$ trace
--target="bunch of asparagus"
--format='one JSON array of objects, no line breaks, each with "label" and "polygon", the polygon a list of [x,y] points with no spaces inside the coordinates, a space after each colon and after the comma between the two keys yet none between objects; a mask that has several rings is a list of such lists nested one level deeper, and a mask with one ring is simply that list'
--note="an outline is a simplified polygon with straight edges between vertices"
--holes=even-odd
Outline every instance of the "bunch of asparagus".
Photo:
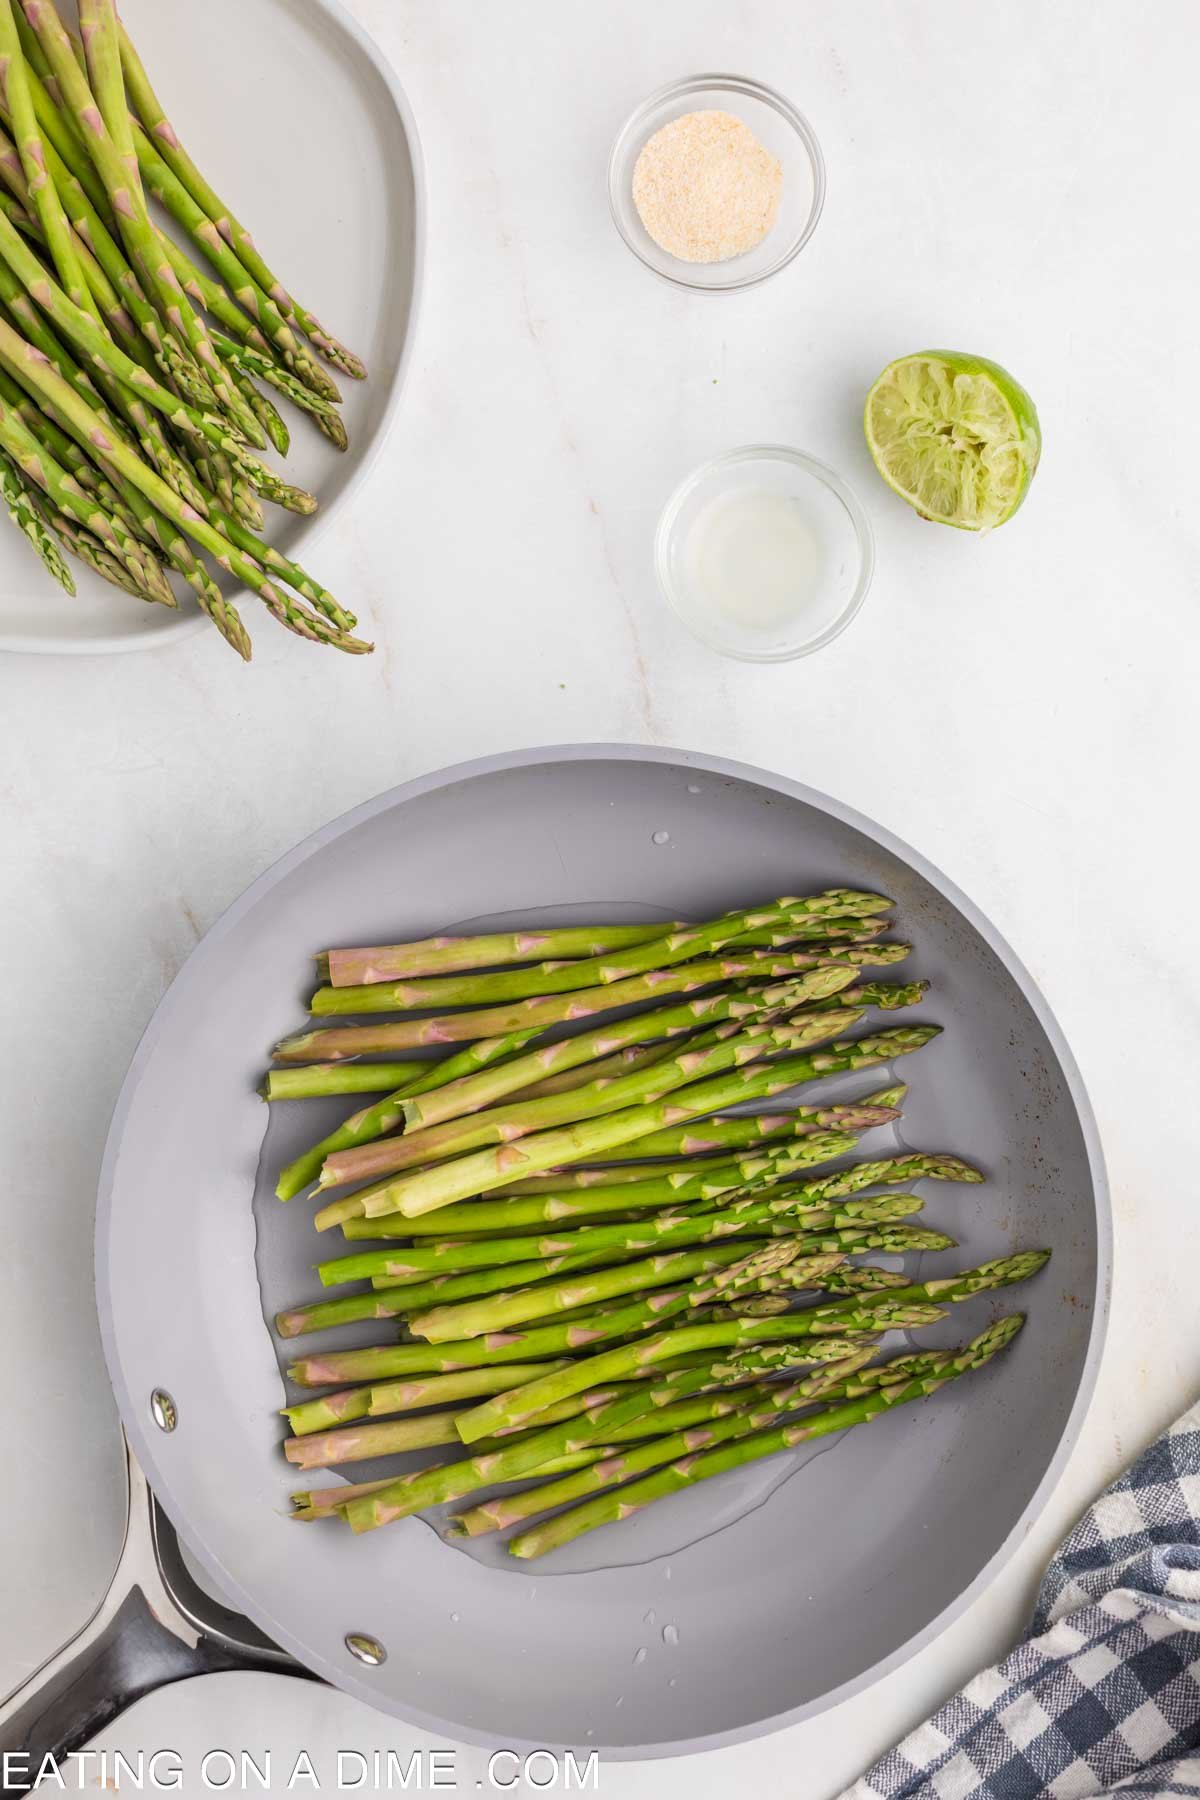
[{"label": "bunch of asparagus", "polygon": [[[951,1250],[954,1238],[918,1222],[917,1181],[980,1182],[983,1174],[957,1156],[922,1151],[850,1161],[862,1132],[898,1119],[906,1088],[896,1081],[856,1099],[723,1117],[735,1104],[767,1100],[834,1073],[881,1067],[928,1044],[937,1026],[891,1026],[848,1037],[873,1007],[889,1012],[919,1003],[927,984],[880,981],[869,972],[904,960],[910,947],[887,939],[889,901],[873,893],[839,889],[733,912],[703,925],[591,927],[458,938],[323,953],[311,1012],[360,1022],[319,1026],[280,1042],[263,1091],[273,1101],[343,1093],[378,1095],[280,1171],[276,1193],[286,1201],[315,1186],[318,1230],[340,1229],[348,1250],[317,1265],[322,1287],[348,1290],[280,1312],[276,1327],[286,1339],[369,1318],[400,1322],[389,1343],[298,1357],[288,1372],[298,1387],[333,1389],[288,1407],[287,1460],[306,1472],[449,1446],[460,1454],[377,1481],[304,1490],[293,1497],[297,1519],[341,1517],[359,1532],[452,1500],[469,1501],[447,1530],[468,1535],[520,1526],[508,1549],[530,1558],[720,1471],[872,1418],[987,1362],[1020,1328],[1020,1316],[999,1320],[959,1351],[912,1351],[874,1362],[883,1334],[934,1322],[949,1304],[1029,1278],[1047,1259],[1040,1250],[931,1280],[861,1260],[873,1250],[899,1257]],[[431,1046],[451,1046],[437,1061],[411,1055]]]},{"label": "bunch of asparagus", "polygon": [[[296,406],[339,450],[347,447],[336,382],[314,353],[354,380],[366,371],[284,288],[241,224],[185,151],[110,0],[79,0],[79,37],[69,32],[50,0],[0,0],[0,488],[9,512],[57,581],[75,592],[65,550],[138,599],[176,607],[170,576],[178,572],[225,640],[248,661],[251,641],[235,605],[220,589],[202,553],[256,594],[276,619],[300,636],[356,654],[372,647],[352,635],[356,620],[307,572],[264,541],[263,499],[307,515],[318,503],[259,460],[256,450],[289,450],[290,429],[266,388]],[[151,199],[182,229],[205,261],[199,264],[154,222]]]}]

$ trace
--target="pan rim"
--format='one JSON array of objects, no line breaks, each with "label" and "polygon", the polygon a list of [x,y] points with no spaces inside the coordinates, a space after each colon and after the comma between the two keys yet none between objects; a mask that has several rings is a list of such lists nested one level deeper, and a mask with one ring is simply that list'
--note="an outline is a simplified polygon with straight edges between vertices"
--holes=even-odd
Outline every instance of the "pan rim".
[{"label": "pan rim", "polygon": [[524,767],[553,763],[624,761],[669,765],[765,788],[815,808],[863,834],[908,865],[953,903],[1015,980],[1055,1053],[1079,1125],[1091,1182],[1096,1234],[1096,1284],[1089,1339],[1076,1392],[1059,1440],[1040,1481],[1013,1526],[971,1582],[923,1627],[885,1656],[824,1694],[788,1709],[721,1732],[646,1745],[553,1745],[512,1737],[504,1746],[522,1752],[538,1748],[572,1748],[614,1762],[686,1756],[749,1742],[817,1716],[877,1683],[943,1634],[1007,1565],[1056,1490],[1079,1435],[1094,1393],[1106,1339],[1111,1293],[1113,1237],[1110,1193],[1099,1132],[1083,1078],[1056,1017],[1027,969],[992,923],[950,877],[902,839],[854,808],[805,784],[741,761],[665,746],[599,742],[528,747],[453,764],[400,783],[321,826],[263,871],[215,921],[160,998],[133,1055],[114,1108],[99,1173],[95,1236],[95,1285],[103,1352],[123,1426],[157,1499],[188,1548],[230,1601],[300,1664],[342,1691],[418,1729],[465,1744],[495,1748],[495,1735],[414,1706],[383,1702],[368,1678],[312,1651],[259,1605],[253,1593],[190,1528],[187,1505],[162,1466],[150,1430],[123,1377],[107,1269],[117,1161],[124,1128],[143,1071],[155,1051],[172,993],[202,946],[231,932],[249,910],[327,844],[389,810],[445,787]]}]

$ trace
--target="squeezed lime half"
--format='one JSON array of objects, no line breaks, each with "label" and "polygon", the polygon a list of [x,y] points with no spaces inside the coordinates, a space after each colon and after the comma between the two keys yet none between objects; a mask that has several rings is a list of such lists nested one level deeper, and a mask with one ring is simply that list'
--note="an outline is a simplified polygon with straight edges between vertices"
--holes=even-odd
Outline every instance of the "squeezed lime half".
[{"label": "squeezed lime half", "polygon": [[966,530],[989,530],[1008,521],[1024,499],[1040,457],[1041,435],[1037,411],[1030,396],[1003,367],[981,356],[931,349],[895,360],[882,372],[867,396],[863,426],[874,463],[889,486],[927,519]]}]

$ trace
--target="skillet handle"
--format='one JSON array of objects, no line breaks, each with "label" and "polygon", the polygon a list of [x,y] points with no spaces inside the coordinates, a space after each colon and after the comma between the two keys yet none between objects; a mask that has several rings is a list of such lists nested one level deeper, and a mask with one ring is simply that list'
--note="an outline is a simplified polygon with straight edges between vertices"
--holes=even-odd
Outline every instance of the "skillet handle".
[{"label": "skillet handle", "polygon": [[[96,1611],[81,1632],[0,1704],[0,1796],[27,1795],[48,1755],[59,1764],[139,1698],[178,1680],[208,1673],[248,1669],[303,1675],[307,1673],[245,1619],[202,1593],[187,1571],[173,1528],[159,1508],[126,1439],[129,1506],[124,1543],[113,1581]],[[68,1787],[75,1784],[64,1769]]]}]

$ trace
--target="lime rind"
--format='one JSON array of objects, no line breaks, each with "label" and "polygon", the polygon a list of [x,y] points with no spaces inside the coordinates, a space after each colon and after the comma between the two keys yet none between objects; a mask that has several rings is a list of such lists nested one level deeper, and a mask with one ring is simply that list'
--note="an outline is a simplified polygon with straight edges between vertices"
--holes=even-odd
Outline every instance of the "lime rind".
[{"label": "lime rind", "polygon": [[884,370],[867,395],[863,425],[873,460],[887,484],[927,519],[972,531],[991,530],[1010,519],[1025,497],[1040,456],[1041,438],[1037,412],[1029,395],[1002,367],[988,359],[964,353],[932,350],[897,359]]}]

